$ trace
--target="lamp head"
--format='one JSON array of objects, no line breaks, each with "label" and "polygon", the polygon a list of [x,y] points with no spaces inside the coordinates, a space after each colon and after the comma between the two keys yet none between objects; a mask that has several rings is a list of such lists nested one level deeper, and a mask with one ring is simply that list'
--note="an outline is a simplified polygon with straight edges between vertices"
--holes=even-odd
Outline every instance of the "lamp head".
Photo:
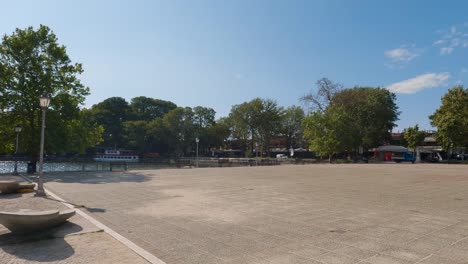
[{"label": "lamp head", "polygon": [[43,93],[40,97],[40,104],[41,108],[45,109],[46,107],[47,109],[50,103],[50,98],[47,93]]}]

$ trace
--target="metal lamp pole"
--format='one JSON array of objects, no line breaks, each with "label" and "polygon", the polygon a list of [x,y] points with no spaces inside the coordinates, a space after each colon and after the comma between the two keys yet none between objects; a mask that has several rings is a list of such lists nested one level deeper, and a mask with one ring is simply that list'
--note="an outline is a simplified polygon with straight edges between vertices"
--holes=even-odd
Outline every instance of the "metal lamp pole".
[{"label": "metal lamp pole", "polygon": [[19,134],[22,130],[22,128],[18,126],[14,128],[17,135],[16,140],[15,157],[15,161],[13,175],[18,175],[17,165],[18,165],[17,155],[18,151],[19,141]]},{"label": "metal lamp pole", "polygon": [[258,142],[255,142],[255,146],[256,158],[256,165],[258,165],[258,149],[259,145]]},{"label": "metal lamp pole", "polygon": [[42,111],[42,121],[41,132],[40,153],[39,174],[38,183],[38,187],[35,196],[46,196],[43,185],[43,166],[44,144],[44,139],[46,111],[49,105],[50,101],[50,99],[48,95],[44,93],[40,98],[40,104]]},{"label": "metal lamp pole", "polygon": [[196,140],[196,166],[198,169],[199,165],[199,158],[198,149],[199,139],[197,136],[195,140]]}]

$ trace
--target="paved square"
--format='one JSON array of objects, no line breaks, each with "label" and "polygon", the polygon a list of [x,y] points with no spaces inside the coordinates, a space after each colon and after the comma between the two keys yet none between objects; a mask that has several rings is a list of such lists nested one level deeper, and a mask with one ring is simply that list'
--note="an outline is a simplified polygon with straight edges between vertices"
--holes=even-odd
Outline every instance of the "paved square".
[{"label": "paved square", "polygon": [[468,263],[468,165],[410,164],[356,164],[352,165],[311,165],[260,167],[155,170],[105,173],[49,175],[46,187],[68,201],[86,205],[90,213],[97,219],[169,264],[176,263],[346,263],[376,264],[393,263],[449,264]]}]

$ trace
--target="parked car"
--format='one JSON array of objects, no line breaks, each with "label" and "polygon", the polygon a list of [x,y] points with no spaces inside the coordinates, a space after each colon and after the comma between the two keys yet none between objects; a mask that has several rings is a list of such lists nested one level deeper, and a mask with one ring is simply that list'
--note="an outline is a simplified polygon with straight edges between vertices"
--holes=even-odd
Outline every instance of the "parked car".
[{"label": "parked car", "polygon": [[277,154],[276,157],[278,159],[288,159],[288,156],[284,154]]}]

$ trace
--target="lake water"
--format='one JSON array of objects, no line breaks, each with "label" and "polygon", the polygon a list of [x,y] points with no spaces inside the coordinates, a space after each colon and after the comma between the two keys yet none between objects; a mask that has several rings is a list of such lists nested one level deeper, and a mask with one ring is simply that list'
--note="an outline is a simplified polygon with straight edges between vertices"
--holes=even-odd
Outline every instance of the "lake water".
[{"label": "lake water", "polygon": [[[85,171],[109,171],[110,167],[109,163],[102,162],[44,162],[43,168],[44,172],[62,172]],[[128,169],[151,169],[165,167],[170,167],[170,163],[128,163]],[[0,161],[0,174],[8,174],[14,172],[14,161]],[[19,173],[27,173],[27,162],[23,161],[19,161],[17,169]],[[39,169],[39,163],[36,164],[37,172]]]}]

